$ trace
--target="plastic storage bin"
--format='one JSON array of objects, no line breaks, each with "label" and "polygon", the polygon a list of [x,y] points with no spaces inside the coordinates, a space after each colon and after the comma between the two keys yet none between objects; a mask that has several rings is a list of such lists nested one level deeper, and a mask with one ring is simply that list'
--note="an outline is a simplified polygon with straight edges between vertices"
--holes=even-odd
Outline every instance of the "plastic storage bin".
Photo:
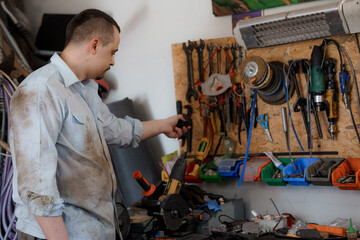
[{"label": "plastic storage bin", "polygon": [[[267,157],[254,157],[247,161],[244,173],[243,180],[244,182],[248,182],[261,181],[261,170],[272,161]],[[242,169],[244,165],[242,163],[239,168],[239,176],[241,175],[242,171]]]},{"label": "plastic storage bin", "polygon": [[[274,164],[275,163],[271,162],[262,169],[261,174],[261,180],[271,186],[283,186],[287,185],[287,182],[284,181],[282,175],[283,177],[283,169],[280,173],[280,178],[272,178],[272,177],[275,173],[277,169]],[[291,164],[291,159],[289,158],[277,158],[285,165],[283,166],[287,166],[290,162]]]},{"label": "plastic storage bin", "polygon": [[310,184],[309,183],[306,179],[306,168],[310,165],[312,164],[320,158],[299,158],[293,161],[295,165],[299,172],[296,172],[292,164],[291,163],[286,166],[283,170],[283,176],[287,175],[296,174],[302,172],[303,172],[303,176],[301,177],[283,177],[283,180],[288,182],[289,185],[294,185],[307,186]]},{"label": "plastic storage bin", "polygon": [[[192,160],[193,159],[187,159],[188,162],[186,168],[186,173],[184,179],[185,182],[190,183],[200,183],[204,181],[204,180],[200,178],[200,168],[199,170],[199,174],[197,176],[193,176],[187,175],[192,172],[193,169],[196,162],[196,159]],[[208,160],[209,159],[204,159],[203,162],[204,165]]]},{"label": "plastic storage bin", "polygon": [[317,229],[318,231],[327,232],[332,235],[345,237],[347,229],[346,228],[334,227],[324,225],[310,224],[308,222],[307,227],[313,229]]},{"label": "plastic storage bin", "polygon": [[219,164],[218,167],[218,173],[219,173],[221,177],[227,177],[238,178],[239,176],[239,168],[240,166],[243,162],[243,160],[237,159],[222,159]]},{"label": "plastic storage bin", "polygon": [[[314,185],[327,186],[331,186],[332,184],[331,179],[331,175],[334,169],[339,165],[340,165],[344,158],[321,158],[315,162],[308,167],[306,169],[306,180],[310,182]],[[320,167],[324,167],[324,164],[327,165],[327,169],[324,169],[326,170],[321,172],[325,173],[326,171],[327,176],[312,176],[315,175],[319,170],[321,171]]]},{"label": "plastic storage bin", "polygon": [[[218,183],[223,181],[222,177],[220,175],[217,170],[218,167],[214,164],[214,161],[212,161],[206,164],[203,164],[200,168],[199,172],[200,178],[204,180],[205,182],[214,183]],[[206,171],[210,169],[213,170],[214,175],[206,175]]]},{"label": "plastic storage bin", "polygon": [[[333,186],[337,186],[338,187],[342,190],[360,190],[359,173],[360,175],[360,158],[349,158],[347,159],[346,159],[333,171],[332,176],[332,182]],[[338,181],[340,177],[344,176],[351,171],[355,171],[355,183],[346,183],[342,184],[337,182]]]}]

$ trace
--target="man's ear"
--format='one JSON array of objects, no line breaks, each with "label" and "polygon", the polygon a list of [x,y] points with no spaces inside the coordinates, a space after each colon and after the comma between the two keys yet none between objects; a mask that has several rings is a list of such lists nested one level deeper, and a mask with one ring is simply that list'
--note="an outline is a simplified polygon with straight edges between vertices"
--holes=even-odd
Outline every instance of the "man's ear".
[{"label": "man's ear", "polygon": [[90,40],[89,45],[89,52],[94,55],[95,55],[99,47],[100,43],[100,39],[98,38],[94,38]]}]

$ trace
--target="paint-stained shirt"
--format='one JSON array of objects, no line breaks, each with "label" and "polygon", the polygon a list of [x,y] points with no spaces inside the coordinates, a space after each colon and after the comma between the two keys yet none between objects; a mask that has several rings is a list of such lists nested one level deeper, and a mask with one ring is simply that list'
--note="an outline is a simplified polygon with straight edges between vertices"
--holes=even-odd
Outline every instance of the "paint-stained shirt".
[{"label": "paint-stained shirt", "polygon": [[17,229],[30,235],[40,238],[46,238],[34,216],[62,216],[71,239],[97,240],[102,239],[115,239],[114,194],[116,187],[116,180],[109,152],[108,147],[135,147],[139,144],[143,131],[142,123],[138,120],[127,116],[123,119],[116,118],[98,96],[98,85],[92,80],[80,81],[63,60],[56,53],[51,59],[50,63],[30,74],[20,85],[11,100],[10,119],[11,124],[10,141],[14,165],[13,186],[13,199],[18,205],[15,212],[18,219],[16,225]]}]

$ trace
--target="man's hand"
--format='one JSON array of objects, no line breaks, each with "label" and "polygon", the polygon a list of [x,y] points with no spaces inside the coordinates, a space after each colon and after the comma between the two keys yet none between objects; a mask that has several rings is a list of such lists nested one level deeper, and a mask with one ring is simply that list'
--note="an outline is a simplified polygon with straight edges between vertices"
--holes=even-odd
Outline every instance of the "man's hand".
[{"label": "man's hand", "polygon": [[180,128],[176,126],[179,120],[185,121],[183,115],[179,114],[165,119],[142,122],[143,126],[143,131],[142,140],[144,140],[150,137],[156,136],[157,135],[163,133],[170,138],[179,138],[184,134],[190,129],[190,125],[189,127],[184,126]]},{"label": "man's hand", "polygon": [[181,120],[184,122],[186,121],[181,113],[177,115],[173,116],[166,119],[164,119],[165,125],[164,131],[163,133],[170,138],[179,138],[188,131],[189,128],[190,130],[190,126],[186,127],[187,126],[182,126],[182,128],[181,128],[178,126],[177,125],[180,119]]}]

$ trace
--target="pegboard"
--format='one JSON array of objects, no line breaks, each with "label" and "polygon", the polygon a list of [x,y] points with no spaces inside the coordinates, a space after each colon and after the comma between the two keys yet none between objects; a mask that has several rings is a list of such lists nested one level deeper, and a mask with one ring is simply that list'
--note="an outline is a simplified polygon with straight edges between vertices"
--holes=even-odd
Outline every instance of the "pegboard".
[{"label": "pegboard", "polygon": [[[328,131],[328,123],[325,111],[318,112],[320,122],[322,130],[323,139],[319,138],[313,114],[311,118],[313,145],[313,152],[337,151],[339,157],[358,157],[360,143],[358,142],[349,111],[341,100],[339,81],[339,76],[340,68],[338,51],[335,45],[328,45],[326,52],[326,56],[335,59],[336,73],[335,79],[337,90],[338,118],[336,124],[337,131],[333,142]],[[258,97],[257,100],[258,114],[268,113],[269,119],[269,129],[274,142],[270,142],[264,130],[259,124],[252,131],[250,150],[250,154],[263,153],[264,151],[281,152],[288,152],[285,135],[283,131],[281,112],[281,107],[287,107],[286,103],[279,105],[270,105],[264,102]],[[192,98],[192,103],[187,102],[186,98],[187,86],[188,82],[186,57],[183,47],[183,43],[172,44],[172,50],[176,100],[181,100],[183,105],[190,105],[193,109],[192,120],[193,124],[192,129],[193,133],[192,140],[192,152],[188,154],[195,154],[196,147],[203,135],[203,119],[200,115],[200,103]],[[251,56],[259,56],[268,62],[275,61],[279,61],[287,64],[291,60],[301,59],[305,58],[310,60],[312,50],[314,45],[320,45],[323,39],[319,39],[297,43],[249,50],[245,52],[246,57]],[[348,53],[352,61],[359,86],[360,56],[354,35],[342,35],[330,38],[337,41]],[[308,151],[307,146],[307,136],[302,117],[301,112],[294,112],[292,108],[297,98],[295,91],[290,100],[291,114],[295,128],[301,143],[305,151]],[[240,145],[237,139],[237,124],[232,124],[228,136],[236,142],[236,147],[235,154],[245,155],[247,140],[245,131],[241,131],[241,136],[242,144]],[[360,123],[359,113],[357,108],[356,95],[352,77],[350,79],[351,85],[350,100],[353,113],[356,123]],[[236,39],[232,38],[225,38],[204,40],[205,44],[211,43],[222,46],[236,44]],[[198,56],[195,48],[192,53],[192,61],[194,81],[199,81],[198,62]],[[302,152],[300,147],[290,126],[289,127],[291,152]],[[307,90],[304,74],[298,75],[297,77],[302,97],[306,97]],[[217,118],[215,138],[209,154],[213,154],[219,138],[222,134],[219,130],[219,121]],[[225,74],[225,67],[226,57],[224,51],[221,51],[221,64],[220,73]],[[204,66],[206,66],[209,60],[208,52],[205,47],[203,52]],[[232,83],[241,81],[237,73],[232,78]],[[209,78],[209,67],[207,67],[204,73],[205,81]],[[217,57],[213,58],[214,63],[214,71],[217,72]],[[182,152],[186,152],[186,144],[180,147]],[[346,64],[346,68],[351,76],[349,65],[345,59]],[[218,154],[223,154],[223,148],[220,146]],[[202,112],[206,104],[201,104]]]}]

